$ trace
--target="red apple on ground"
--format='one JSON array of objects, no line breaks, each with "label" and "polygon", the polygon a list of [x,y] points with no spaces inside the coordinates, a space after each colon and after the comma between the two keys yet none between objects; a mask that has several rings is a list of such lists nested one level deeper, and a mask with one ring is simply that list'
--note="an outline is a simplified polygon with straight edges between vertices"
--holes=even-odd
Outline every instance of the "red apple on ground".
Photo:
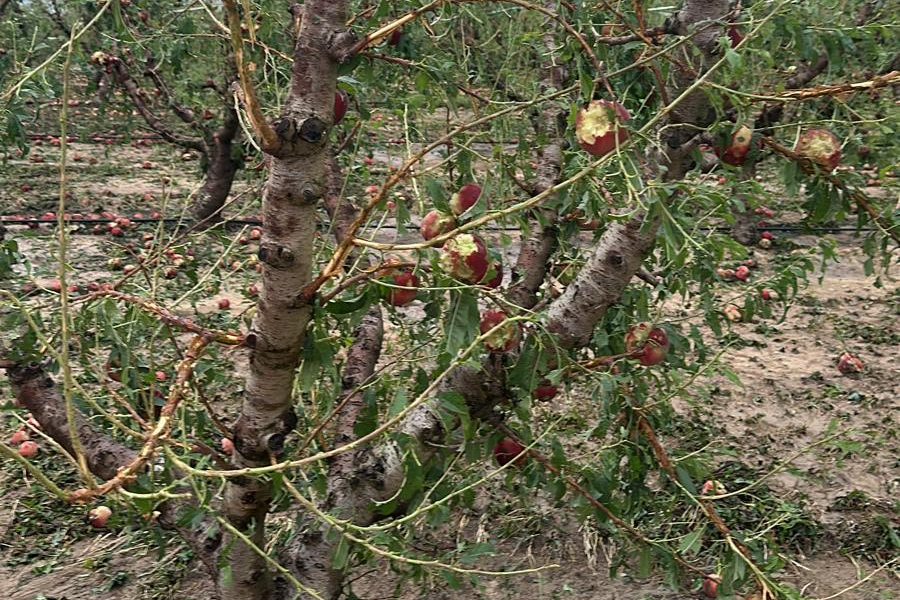
[{"label": "red apple on ground", "polygon": [[532,391],[532,397],[538,401],[544,402],[552,400],[559,392],[559,386],[553,385],[548,379],[542,379],[534,388]]},{"label": "red apple on ground", "polygon": [[525,461],[527,455],[521,453],[526,449],[521,444],[514,440],[508,437],[501,440],[494,446],[493,451],[494,458],[501,467],[511,462],[516,466],[521,466]]},{"label": "red apple on ground", "polygon": [[402,38],[402,31],[398,28],[393,31],[390,35],[387,41],[388,45],[393,46],[397,46]]},{"label": "red apple on ground", "polygon": [[841,156],[841,145],[839,139],[828,130],[814,129],[803,132],[800,136],[794,148],[795,152],[823,166],[828,173],[838,166]]},{"label": "red apple on ground", "polygon": [[447,241],[442,248],[442,255],[440,259],[440,264],[445,273],[454,278],[469,284],[477,284],[483,280],[487,272],[489,264],[486,246],[482,240],[476,235],[464,233],[456,236]]},{"label": "red apple on ground", "polygon": [[230,300],[226,298],[221,298],[223,299],[219,299],[217,305],[219,310],[228,310],[230,307]]},{"label": "red apple on ground", "polygon": [[231,455],[234,451],[234,445],[232,440],[228,438],[222,438],[220,442],[221,448],[225,454]]},{"label": "red apple on ground", "polygon": [[734,166],[738,166],[743,165],[751,149],[752,137],[753,131],[745,125],[741,125],[736,131],[734,131],[727,146],[715,148],[715,152],[724,163]]},{"label": "red apple on ground", "polygon": [[335,93],[333,115],[333,124],[336,125],[343,119],[347,111],[349,103],[349,95],[342,90],[337,90]]},{"label": "red apple on ground", "polygon": [[28,432],[24,429],[19,429],[9,438],[8,443],[11,446],[16,446],[24,442],[29,440],[29,436]]},{"label": "red apple on ground", "polygon": [[742,281],[746,281],[749,279],[750,273],[749,267],[745,265],[741,265],[737,267],[733,275],[738,279]]},{"label": "red apple on ground", "polygon": [[462,214],[477,202],[481,194],[481,189],[478,185],[470,183],[465,185],[451,197],[449,204],[452,213],[457,216]]},{"label": "red apple on ground", "polygon": [[771,232],[767,231],[763,231],[760,235],[761,239],[769,240],[770,241],[774,239],[774,235]]},{"label": "red apple on ground", "polygon": [[91,525],[96,528],[105,528],[109,519],[112,515],[112,511],[108,506],[101,505],[90,510],[88,514],[88,519]]},{"label": "red apple on ground", "polygon": [[729,304],[724,307],[723,312],[727,319],[733,322],[737,322],[742,320],[742,315],[740,310],[735,304]]},{"label": "red apple on ground", "polygon": [[847,375],[860,373],[863,371],[864,365],[861,360],[848,352],[844,352],[838,359],[837,368],[841,374]]},{"label": "red apple on ground", "polygon": [[[390,288],[387,297],[387,302],[394,306],[404,306],[416,299],[419,280],[411,271],[404,270],[392,274],[391,278],[394,285],[402,287],[400,288]],[[400,289],[402,288],[412,288],[410,289]]]},{"label": "red apple on ground", "polygon": [[22,456],[26,458],[31,458],[37,455],[39,451],[39,446],[34,441],[27,440],[20,443],[18,447],[18,453]]},{"label": "red apple on ground", "polygon": [[625,341],[626,350],[630,353],[630,358],[635,358],[644,366],[654,366],[664,361],[669,348],[669,341],[666,332],[662,328],[654,327],[651,323],[643,322],[631,327],[626,334]]},{"label": "red apple on ground", "polygon": [[586,107],[579,109],[576,118],[576,138],[581,147],[591,155],[599,157],[607,154],[628,139],[628,132],[622,125],[631,117],[628,112],[619,102],[604,100],[594,100]]},{"label": "red apple on ground", "polygon": [[771,301],[778,300],[779,296],[777,291],[766,288],[760,291],[760,296],[763,300],[767,301]]},{"label": "red apple on ground", "polygon": [[484,344],[491,352],[498,353],[503,353],[511,351],[518,345],[519,339],[520,327],[517,322],[511,322],[504,324],[507,320],[507,316],[503,311],[491,309],[484,312],[481,317],[479,327],[481,333],[485,334],[493,330],[484,340]]},{"label": "red apple on ground", "polygon": [[453,216],[436,210],[432,210],[424,216],[420,225],[420,230],[422,237],[426,240],[430,240],[455,228],[457,223]]}]

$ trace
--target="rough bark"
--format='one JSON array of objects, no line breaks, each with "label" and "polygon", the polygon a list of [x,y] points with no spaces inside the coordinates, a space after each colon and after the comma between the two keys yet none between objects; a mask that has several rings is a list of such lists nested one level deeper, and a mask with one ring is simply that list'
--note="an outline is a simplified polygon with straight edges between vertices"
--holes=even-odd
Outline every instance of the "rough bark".
[{"label": "rough bark", "polygon": [[[347,16],[347,1],[309,0],[303,5],[302,23],[296,39],[290,91],[281,116],[272,124],[278,137],[276,146],[263,145],[272,160],[263,201],[263,233],[258,256],[263,266],[262,284],[255,317],[247,342],[251,346],[250,369],[240,416],[234,428],[234,464],[239,467],[258,467],[269,463],[270,455],[281,452],[285,438],[296,426],[292,395],[293,383],[306,328],[311,315],[311,306],[292,304],[311,277],[317,205],[327,186],[327,134],[332,123],[334,94],[337,78],[334,44],[340,39]],[[264,547],[264,523],[271,495],[271,485],[262,479],[244,478],[227,482],[223,509],[230,522],[250,536],[257,546]],[[260,600],[271,597],[271,579],[265,561],[240,540],[234,539],[230,558],[235,576],[228,586],[230,596],[236,600]]]},{"label": "rough bark", "polygon": [[195,219],[202,223],[213,223],[221,219],[221,210],[228,197],[240,164],[233,156],[235,140],[239,131],[238,115],[227,97],[223,102],[224,118],[222,126],[215,131],[207,141],[209,161],[206,171],[204,183],[194,199],[192,208]]}]

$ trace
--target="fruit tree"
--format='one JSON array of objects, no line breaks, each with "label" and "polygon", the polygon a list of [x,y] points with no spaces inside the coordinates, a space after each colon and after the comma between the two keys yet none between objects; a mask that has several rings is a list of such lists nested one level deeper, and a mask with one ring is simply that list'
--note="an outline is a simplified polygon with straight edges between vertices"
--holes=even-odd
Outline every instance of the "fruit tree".
[{"label": "fruit tree", "polygon": [[[35,44],[37,2],[0,3],[0,100],[7,162],[43,156],[29,132],[53,113],[54,162],[36,165],[54,178],[53,210],[36,219],[4,209],[6,236],[0,243],[0,364],[8,375],[15,435],[0,444],[0,453],[60,504],[77,508],[97,531],[143,530],[186,547],[214,582],[211,593],[222,599],[356,598],[355,575],[371,564],[389,564],[402,581],[443,578],[450,588],[548,574],[554,564],[507,564],[489,540],[448,532],[457,517],[476,509],[487,486],[503,481],[522,502],[544,502],[611,539],[610,570],[659,577],[673,588],[758,598],[800,598],[803,594],[783,577],[784,549],[761,513],[739,511],[763,480],[723,489],[710,445],[679,438],[677,404],[693,403],[702,381],[738,378],[721,356],[742,323],[781,320],[814,270],[836,258],[828,227],[852,228],[869,272],[887,278],[900,241],[897,207],[880,191],[895,171],[899,78],[884,3],[703,0],[668,2],[525,0],[159,2],[155,0],[78,0],[58,12],[69,32]],[[99,116],[72,113],[99,68],[117,90],[128,122],[205,157],[198,216],[208,228],[176,228],[167,218],[175,206],[147,197],[158,218],[112,219],[104,283],[79,274],[83,234],[70,131]],[[815,237],[813,244],[794,245],[769,225],[776,218]],[[237,176],[246,190],[232,200],[237,221],[214,219]],[[864,361],[847,353],[839,372],[863,377]],[[54,273],[50,284],[33,275],[45,266]],[[156,113],[166,110],[182,122],[167,125]],[[238,171],[246,156],[260,169]]]}]

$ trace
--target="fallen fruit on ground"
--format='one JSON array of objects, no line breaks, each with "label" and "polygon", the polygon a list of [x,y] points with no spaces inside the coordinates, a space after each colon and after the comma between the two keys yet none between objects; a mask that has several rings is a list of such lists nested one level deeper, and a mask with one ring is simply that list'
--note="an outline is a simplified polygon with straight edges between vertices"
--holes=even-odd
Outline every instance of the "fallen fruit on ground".
[{"label": "fallen fruit on ground", "polygon": [[538,401],[544,402],[552,400],[559,392],[559,386],[553,385],[548,379],[543,379],[536,385],[532,391],[532,397]]},{"label": "fallen fruit on ground", "polygon": [[452,213],[457,216],[462,214],[477,203],[482,191],[477,184],[470,183],[465,185],[451,197],[449,204]]},{"label": "fallen fruit on ground", "polygon": [[493,330],[484,340],[484,345],[491,351],[497,353],[509,352],[518,345],[520,328],[518,322],[512,322],[504,323],[508,318],[505,312],[493,309],[483,312],[479,324],[480,333],[485,334]]},{"label": "fallen fruit on ground", "polygon": [[469,284],[478,284],[483,280],[487,272],[489,265],[486,246],[478,236],[471,234],[460,234],[447,241],[443,246],[440,261],[440,266],[446,274],[456,279]]},{"label": "fallen fruit on ground", "polygon": [[631,117],[628,111],[618,102],[606,100],[594,100],[586,107],[579,109],[576,118],[576,137],[579,144],[585,151],[594,156],[600,157],[607,154],[628,139],[628,133],[623,124]]},{"label": "fallen fruit on ground", "polygon": [[841,145],[839,139],[828,130],[820,129],[814,129],[803,132],[796,143],[794,150],[798,154],[823,166],[828,173],[838,166],[841,156]]},{"label": "fallen fruit on ground", "polygon": [[723,313],[730,321],[734,322],[738,322],[742,320],[742,315],[740,309],[736,306],[732,304],[728,304],[723,308]]},{"label": "fallen fruit on ground", "polygon": [[525,448],[521,444],[514,440],[508,437],[499,441],[493,448],[493,454],[497,462],[501,467],[512,461],[515,466],[521,466],[525,461],[526,455],[521,453]]},{"label": "fallen fruit on ground", "polygon": [[744,265],[740,265],[735,269],[734,274],[735,278],[742,281],[747,281],[750,275],[750,270],[748,266]]},{"label": "fallen fruit on ground", "polygon": [[20,443],[18,447],[18,451],[20,455],[26,458],[30,458],[35,456],[39,453],[39,448],[38,444],[32,441],[28,440]]},{"label": "fallen fruit on ground", "polygon": [[112,514],[112,510],[108,507],[103,505],[90,509],[88,515],[88,519],[91,525],[96,528],[105,528],[109,519]]},{"label": "fallen fruit on ground", "polygon": [[665,330],[659,327],[654,327],[651,323],[641,322],[631,327],[625,335],[625,342],[626,350],[630,353],[629,357],[636,359],[644,366],[654,366],[664,361],[669,348],[669,341]]},{"label": "fallen fruit on ground", "polygon": [[773,301],[778,299],[779,297],[778,293],[774,290],[766,288],[760,291],[760,295],[763,300],[768,301]]},{"label": "fallen fruit on ground", "polygon": [[29,436],[28,432],[24,429],[19,429],[9,437],[8,444],[11,446],[17,446],[22,443],[29,440]]},{"label": "fallen fruit on ground", "polygon": [[717,576],[711,575],[703,579],[702,588],[703,592],[707,597],[712,598],[716,598],[719,579]]},{"label": "fallen fruit on ground", "polygon": [[222,438],[220,442],[220,446],[224,453],[230,455],[234,452],[234,445],[232,440],[228,438]]},{"label": "fallen fruit on ground", "polygon": [[862,361],[857,357],[845,351],[839,358],[837,364],[837,368],[840,373],[847,375],[860,373],[863,371],[864,365]]},{"label": "fallen fruit on ground", "polygon": [[217,305],[219,310],[226,310],[230,308],[230,300],[226,298],[219,299]]}]

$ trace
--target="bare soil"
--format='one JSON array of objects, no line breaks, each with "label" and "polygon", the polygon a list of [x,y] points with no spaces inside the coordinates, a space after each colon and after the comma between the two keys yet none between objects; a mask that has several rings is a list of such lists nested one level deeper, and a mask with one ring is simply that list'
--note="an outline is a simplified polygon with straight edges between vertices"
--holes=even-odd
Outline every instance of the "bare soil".
[{"label": "bare soil", "polygon": [[[858,240],[848,235],[838,237],[840,262],[829,266],[824,278],[803,290],[783,320],[759,319],[732,327],[741,341],[722,357],[740,377],[740,386],[720,377],[697,382],[716,393],[692,402],[676,400],[676,408],[684,418],[706,420],[720,431],[711,444],[739,454],[739,460],[761,473],[775,471],[766,481],[783,498],[803,502],[825,530],[811,554],[792,555],[782,577],[812,598],[858,600],[900,598],[900,576],[896,562],[871,575],[880,565],[900,559],[879,522],[900,531],[900,293],[894,280],[883,277],[879,288],[874,276],[866,276]],[[533,599],[629,600],[640,598],[693,598],[699,595],[673,592],[654,579],[640,581],[623,574],[611,579],[608,568],[617,544],[539,499],[526,505],[516,498],[504,481],[492,480],[480,493],[479,510],[460,515],[449,535],[469,539],[489,539],[497,544],[499,554],[478,564],[483,569],[542,569],[526,575],[482,579],[478,585],[452,589],[436,574],[428,585],[409,585],[397,590],[398,576],[385,564],[358,574],[352,590],[362,599],[494,600]],[[211,596],[204,572],[178,555],[184,550],[174,543],[158,556],[149,537],[125,531],[90,532],[74,513],[55,515],[54,500],[24,502],[30,482],[14,464],[0,464],[0,487],[5,497],[0,509],[0,597],[15,600],[87,599],[100,594],[113,600],[170,598],[205,600]],[[139,195],[162,193],[161,176],[171,177],[168,189],[183,197],[197,180],[171,160],[159,171],[138,170],[132,166],[166,151],[125,148],[114,153],[130,173],[122,177],[99,180],[73,172],[76,207],[97,211],[99,197],[121,210],[139,208]],[[34,181],[45,181],[43,200],[23,200],[22,195],[0,192],[2,214],[52,209],[52,168],[34,165]],[[74,236],[73,248],[86,266],[76,275],[82,282],[107,277],[102,238]],[[25,557],[15,526],[19,521],[53,520],[59,542]],[[860,357],[867,367],[859,377],[844,377],[834,368],[839,355],[846,350]],[[49,238],[29,238],[22,250],[33,257],[49,247]],[[761,264],[757,277],[764,277],[779,248],[756,254]],[[242,296],[227,290],[235,313],[248,307]],[[88,145],[78,149],[85,156],[109,151]],[[796,236],[791,241],[802,246],[814,240]],[[12,422],[3,421],[3,438],[12,430]],[[839,438],[824,444],[825,437],[846,430]],[[675,451],[681,440],[664,440]],[[577,410],[577,406],[563,405],[552,410]]]}]

